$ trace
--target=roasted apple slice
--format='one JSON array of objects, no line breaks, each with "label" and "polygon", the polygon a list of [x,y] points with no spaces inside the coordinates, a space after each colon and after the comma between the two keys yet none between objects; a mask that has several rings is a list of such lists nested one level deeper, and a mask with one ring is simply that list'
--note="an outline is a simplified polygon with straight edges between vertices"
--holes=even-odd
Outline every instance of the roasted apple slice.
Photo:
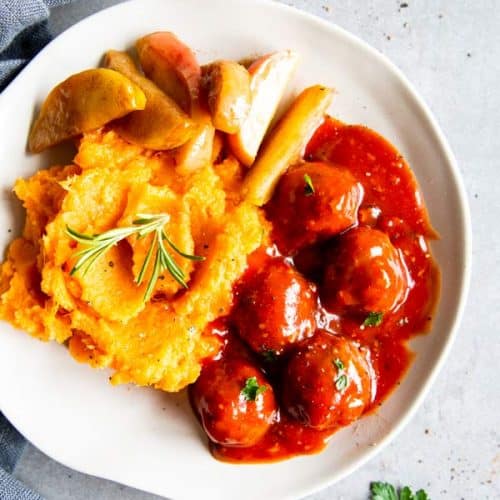
[{"label": "roasted apple slice", "polygon": [[183,108],[185,112],[190,113],[192,100],[198,98],[201,76],[201,69],[195,55],[191,49],[170,32],[155,32],[137,40],[136,47],[141,66],[146,76],[150,79],[162,90],[171,97]]},{"label": "roasted apple slice", "polygon": [[212,123],[210,115],[201,103],[199,97],[201,77],[201,69],[192,50],[170,32],[155,32],[140,39],[135,43],[141,65],[145,75],[149,78],[162,90],[176,101],[190,115],[196,125],[196,129],[191,138],[183,145],[176,150],[175,157],[178,171],[183,173],[195,170],[202,167],[211,161],[215,129]]},{"label": "roasted apple slice", "polygon": [[264,205],[271,197],[277,182],[289,166],[299,160],[311,136],[324,119],[325,114],[331,102],[333,95],[332,90],[324,86],[316,85],[302,91],[273,130],[263,146],[255,162],[244,181],[243,192],[245,199],[258,206]]},{"label": "roasted apple slice", "polygon": [[276,111],[287,86],[295,70],[299,60],[298,53],[287,50],[266,55],[256,60],[248,69],[250,76],[250,86],[252,101],[248,116],[236,134],[229,136],[228,143],[236,157],[246,166],[250,166],[254,161],[261,143]]},{"label": "roasted apple slice", "polygon": [[110,121],[124,116],[132,111],[145,109],[146,103],[146,97],[140,87],[118,72],[108,69],[100,69],[87,70],[73,75],[53,88],[45,100],[30,133],[28,144],[28,149],[32,152],[36,153],[72,137],[98,128]]},{"label": "roasted apple slice", "polygon": [[134,112],[115,122],[115,127],[118,133],[129,142],[154,150],[169,150],[180,146],[188,141],[196,130],[196,125],[190,118],[176,103],[173,99],[168,96],[150,80],[141,74],[128,54],[113,50],[107,52],[104,59],[104,65],[125,75],[142,89],[147,97],[147,103],[144,110]]},{"label": "roasted apple slice", "polygon": [[250,78],[248,71],[245,67],[233,61],[228,61],[222,60],[210,64],[202,68],[203,80],[203,87],[206,93],[209,108],[215,128],[230,134],[237,133],[249,113],[251,103]]},{"label": "roasted apple slice", "polygon": [[191,115],[197,127],[192,137],[183,145],[176,150],[175,157],[178,173],[184,173],[191,172],[210,164],[213,154],[213,149],[215,130],[210,115],[207,110],[200,106],[199,103],[195,102]]}]

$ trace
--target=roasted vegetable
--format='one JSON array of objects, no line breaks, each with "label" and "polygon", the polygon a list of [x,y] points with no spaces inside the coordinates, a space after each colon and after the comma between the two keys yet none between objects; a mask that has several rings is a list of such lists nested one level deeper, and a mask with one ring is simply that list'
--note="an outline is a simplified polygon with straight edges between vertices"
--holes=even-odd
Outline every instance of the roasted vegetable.
[{"label": "roasted vegetable", "polygon": [[293,74],[298,62],[298,54],[292,51],[287,50],[266,55],[256,60],[248,69],[250,76],[250,85],[252,100],[250,111],[246,119],[236,134],[229,136],[229,144],[236,157],[246,166],[250,166],[254,161],[265,134],[276,112],[287,85]]},{"label": "roasted vegetable", "polygon": [[187,142],[195,131],[195,124],[185,112],[168,96],[151,81],[141,74],[128,54],[117,51],[108,51],[105,56],[104,61],[105,66],[120,72],[129,78],[143,90],[147,98],[145,110],[132,113],[125,117],[115,122],[115,127],[119,134],[130,142],[155,150],[166,150],[175,148]]},{"label": "roasted vegetable", "polygon": [[177,170],[182,173],[196,170],[211,163],[213,152],[213,146],[215,130],[208,112],[199,106],[195,105],[192,114],[192,118],[197,127],[191,139],[189,140],[176,151],[175,155]]},{"label": "roasted vegetable", "polygon": [[244,182],[243,193],[246,199],[258,206],[264,205],[270,198],[278,180],[288,166],[299,159],[313,133],[323,120],[325,113],[331,102],[333,93],[331,89],[319,85],[315,85],[304,90],[295,100],[277,125],[264,145],[255,163],[249,172]]},{"label": "roasted vegetable", "polygon": [[209,65],[203,67],[203,86],[206,93],[209,108],[215,128],[227,133],[237,133],[249,113],[251,103],[250,78],[248,71],[241,65],[233,61],[217,61]]},{"label": "roasted vegetable", "polygon": [[120,73],[107,69],[91,69],[73,75],[56,86],[49,94],[45,100],[30,133],[28,147],[30,151],[35,153],[75,136],[98,128],[110,121],[123,116],[135,110],[142,110],[146,105],[146,98],[142,89]]},{"label": "roasted vegetable", "polygon": [[192,137],[176,151],[175,157],[178,171],[183,172],[193,171],[210,163],[212,152],[215,129],[212,123],[210,115],[200,102],[199,96],[201,77],[201,69],[192,50],[170,32],[155,32],[140,39],[135,43],[142,67],[147,77],[151,79],[157,86],[176,101],[185,111],[189,113],[196,125],[196,129]]},{"label": "roasted vegetable", "polygon": [[137,39],[136,46],[141,66],[146,76],[150,79],[162,90],[171,97],[183,108],[185,112],[190,113],[192,101],[198,97],[201,75],[201,69],[192,50],[172,33],[168,32],[156,32]]}]

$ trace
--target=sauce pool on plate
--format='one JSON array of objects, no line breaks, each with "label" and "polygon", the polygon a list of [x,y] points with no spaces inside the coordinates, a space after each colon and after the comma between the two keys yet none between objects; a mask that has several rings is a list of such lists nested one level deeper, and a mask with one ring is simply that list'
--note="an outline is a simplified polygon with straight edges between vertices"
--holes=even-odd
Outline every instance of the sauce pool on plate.
[{"label": "sauce pool on plate", "polygon": [[271,240],[249,257],[249,267],[235,287],[235,303],[229,316],[217,320],[206,333],[219,335],[222,347],[217,357],[207,362],[198,381],[190,389],[192,406],[209,437],[212,454],[220,460],[236,462],[274,461],[321,451],[335,432],[376,408],[400,382],[413,357],[405,341],[428,330],[439,287],[439,276],[427,242],[436,237],[413,173],[397,150],[377,133],[363,126],[352,126],[328,117],[309,142],[302,163],[292,167],[283,175],[265,212],[273,225]]}]

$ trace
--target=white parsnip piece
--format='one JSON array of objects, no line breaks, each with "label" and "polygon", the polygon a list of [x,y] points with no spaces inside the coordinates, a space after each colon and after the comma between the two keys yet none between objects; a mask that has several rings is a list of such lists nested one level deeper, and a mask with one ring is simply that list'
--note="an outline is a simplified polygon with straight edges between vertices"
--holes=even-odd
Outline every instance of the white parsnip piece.
[{"label": "white parsnip piece", "polygon": [[314,132],[321,123],[333,97],[332,89],[318,85],[304,89],[291,105],[277,125],[271,132],[263,146],[254,164],[251,168],[244,182],[243,189],[243,195],[246,200],[258,206],[264,205],[271,197],[277,182],[286,169],[300,158],[307,144]]}]

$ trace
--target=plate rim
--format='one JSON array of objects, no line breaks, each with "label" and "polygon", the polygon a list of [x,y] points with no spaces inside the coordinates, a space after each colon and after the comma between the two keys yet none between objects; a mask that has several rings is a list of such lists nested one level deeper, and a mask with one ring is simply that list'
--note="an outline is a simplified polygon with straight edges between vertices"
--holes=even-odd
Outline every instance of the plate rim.
[{"label": "plate rim", "polygon": [[[303,487],[294,492],[294,498],[313,494],[344,479],[369,461],[388,446],[408,424],[426,397],[445,363],[456,339],[466,305],[470,287],[472,252],[472,226],[469,202],[463,179],[455,156],[436,118],[415,87],[395,63],[359,36],[352,33],[337,24],[294,6],[271,0],[235,0],[250,7],[257,5],[296,15],[306,21],[313,23],[332,34],[340,35],[358,48],[365,51],[396,77],[397,81],[408,93],[416,104],[441,150],[446,160],[460,210],[460,220],[463,239],[463,269],[454,319],[446,333],[445,342],[435,362],[406,410],[392,423],[390,431],[376,445],[339,474],[329,476],[322,480],[315,481],[311,487]],[[117,11],[131,4],[139,4],[142,0],[127,0],[98,11],[82,19],[61,32],[34,57],[14,78],[0,94],[0,109],[3,101],[8,99],[12,90],[30,69],[45,57],[45,53],[55,44],[60,43],[60,38],[75,29],[80,29],[82,25],[91,24],[95,18],[104,15],[109,15],[111,11]],[[80,465],[74,466],[71,460],[59,459],[46,450],[46,446],[39,447],[37,443],[29,438],[30,432],[18,427],[9,417],[9,411],[0,410],[18,431],[38,449],[47,456],[65,466],[85,474],[113,481],[118,481],[105,473],[97,475]],[[120,483],[134,488],[138,486],[120,479]]]}]

